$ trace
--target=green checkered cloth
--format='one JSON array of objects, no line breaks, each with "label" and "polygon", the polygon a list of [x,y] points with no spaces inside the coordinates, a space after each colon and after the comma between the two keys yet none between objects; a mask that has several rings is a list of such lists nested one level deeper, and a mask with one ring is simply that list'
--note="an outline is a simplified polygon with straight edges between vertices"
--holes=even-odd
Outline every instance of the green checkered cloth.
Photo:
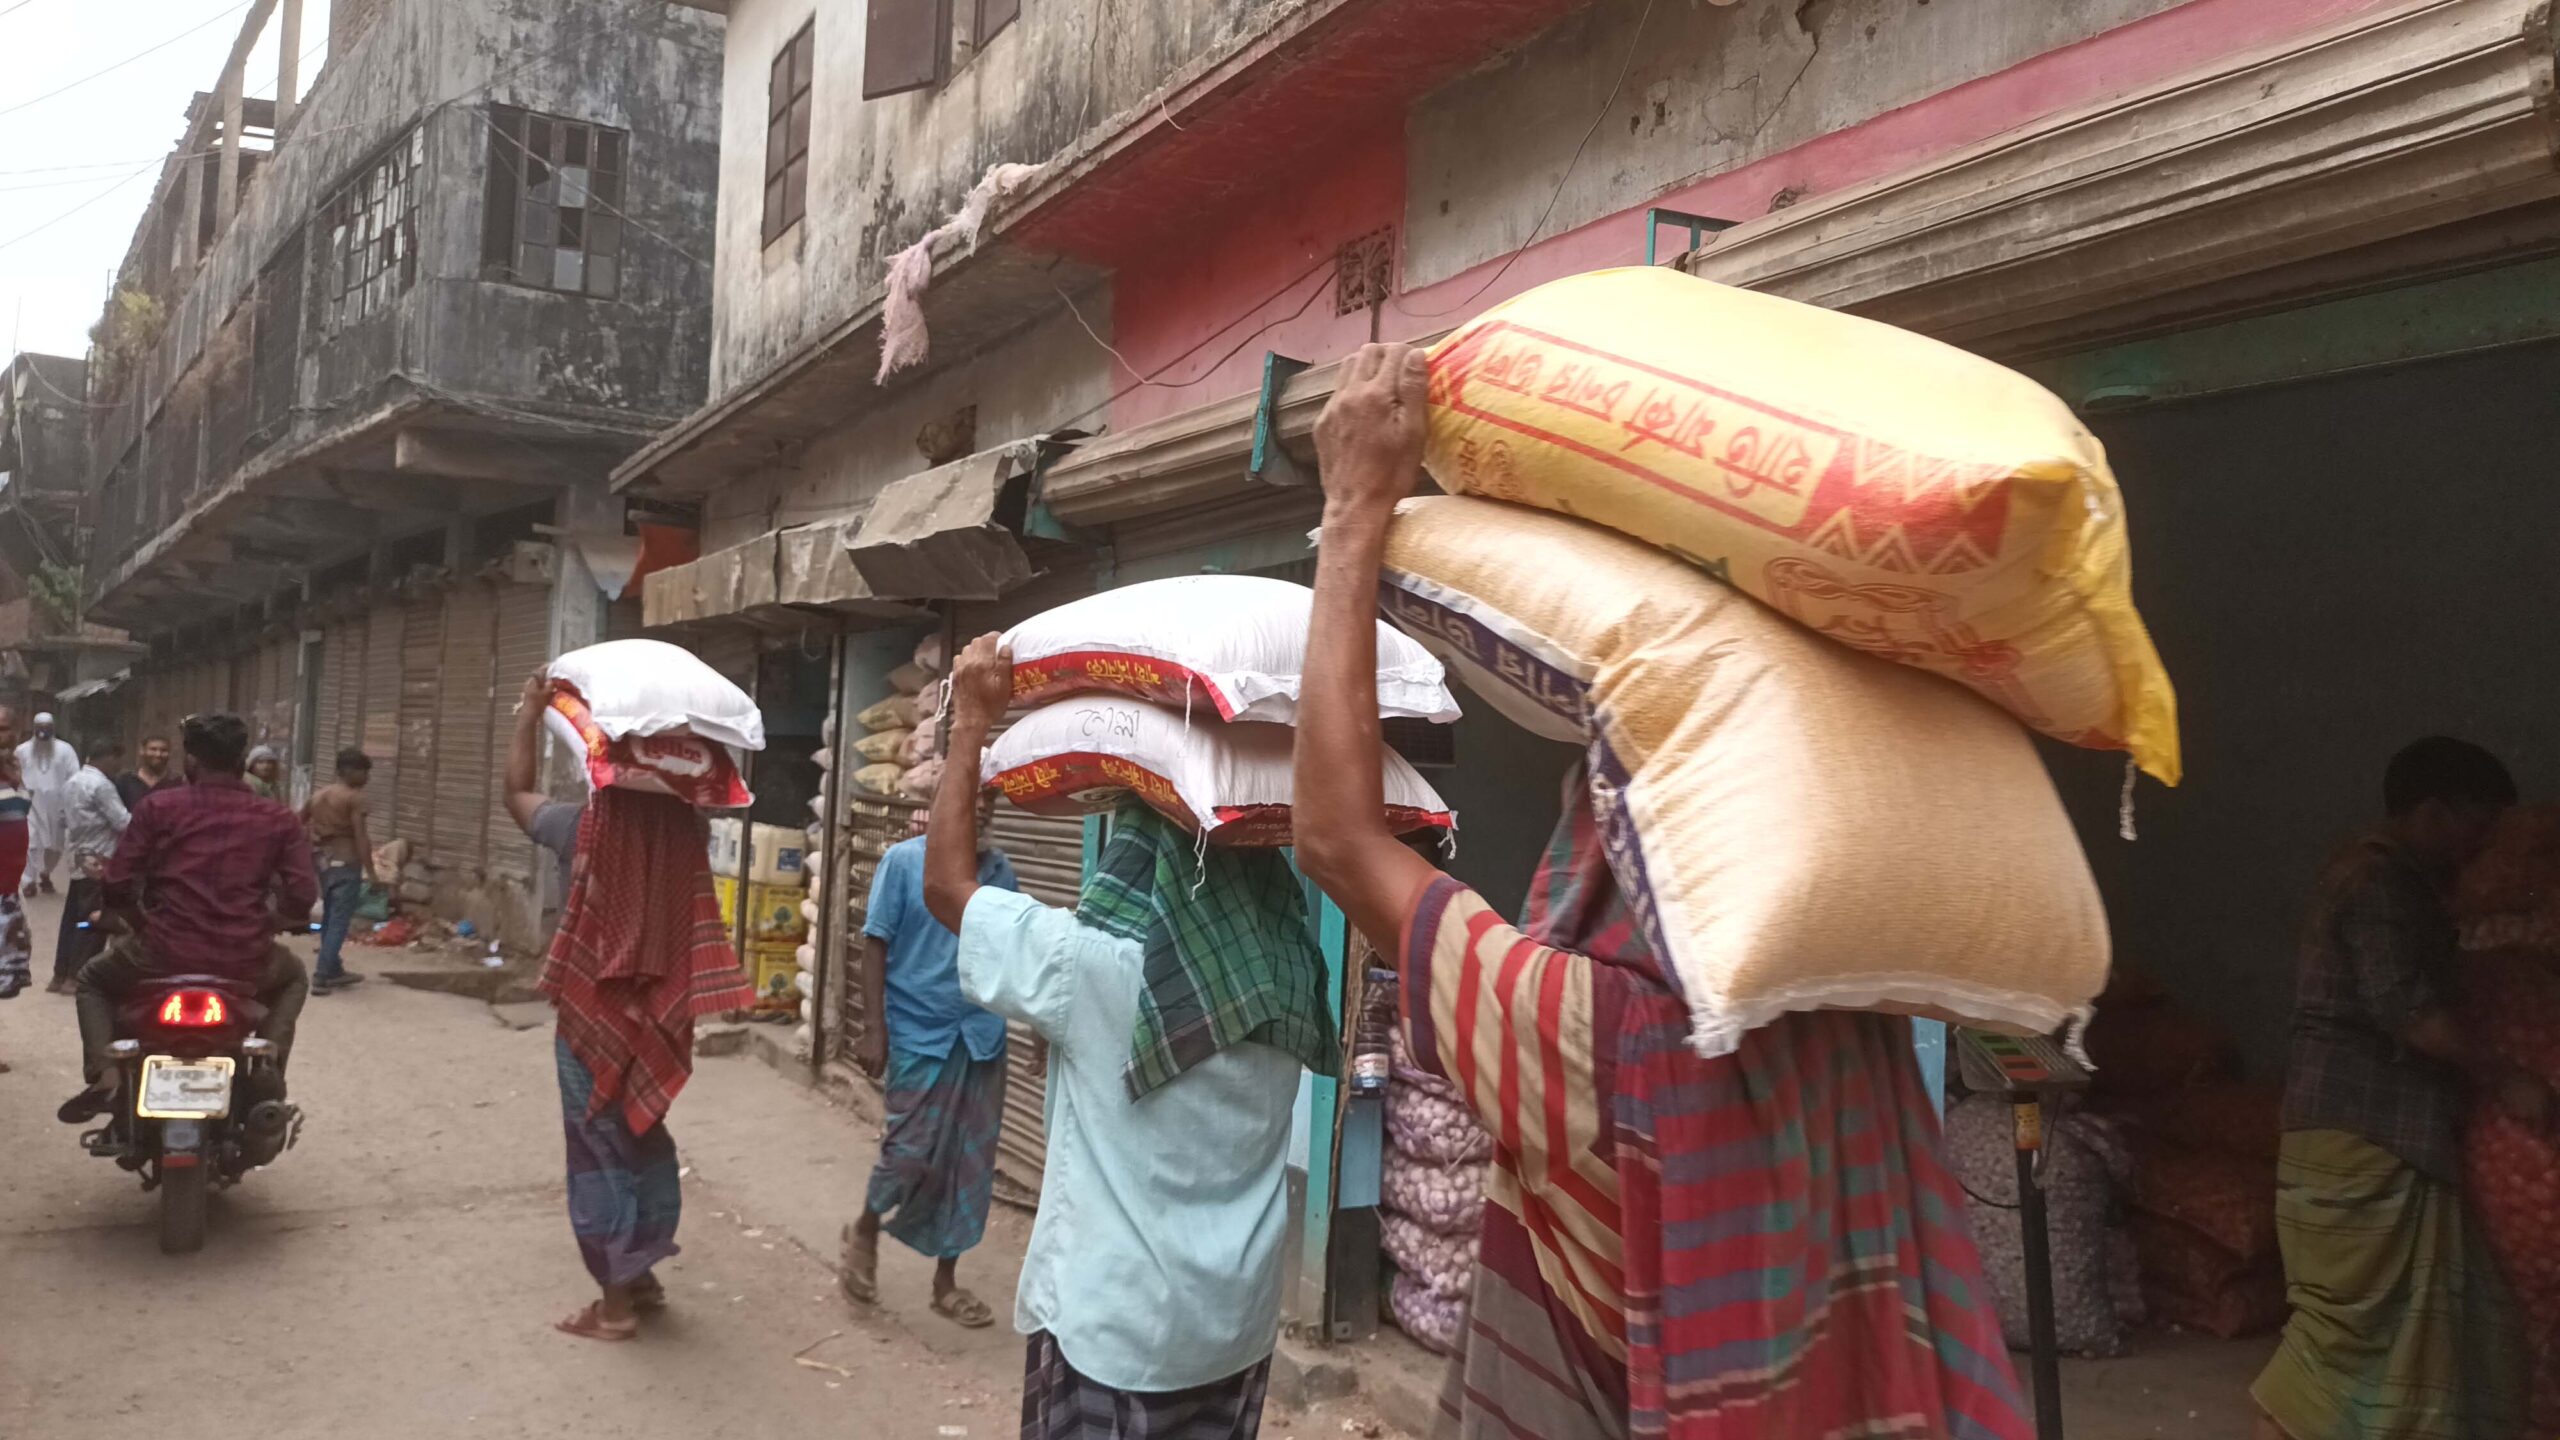
[{"label": "green checkered cloth", "polygon": [[1144,984],[1125,1081],[1132,1099],[1142,1098],[1220,1050],[1251,1040],[1280,1049],[1317,1074],[1334,1077],[1340,1069],[1339,1039],[1326,994],[1326,969],[1312,937],[1302,888],[1294,871],[1275,850],[1212,847],[1198,854],[1192,837],[1152,810],[1132,804],[1118,812],[1100,862],[1083,887],[1077,915],[1084,923],[1144,947]]}]

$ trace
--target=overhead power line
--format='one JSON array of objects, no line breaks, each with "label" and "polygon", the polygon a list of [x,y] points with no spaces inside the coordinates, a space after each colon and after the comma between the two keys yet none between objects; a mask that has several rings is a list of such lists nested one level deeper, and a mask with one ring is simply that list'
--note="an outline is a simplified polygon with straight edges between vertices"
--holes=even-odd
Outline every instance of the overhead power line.
[{"label": "overhead power line", "polygon": [[235,5],[184,31],[178,33],[124,59],[44,93],[0,110],[0,116],[9,115],[60,95],[140,60],[247,9],[252,0],[242,0],[241,4]]}]

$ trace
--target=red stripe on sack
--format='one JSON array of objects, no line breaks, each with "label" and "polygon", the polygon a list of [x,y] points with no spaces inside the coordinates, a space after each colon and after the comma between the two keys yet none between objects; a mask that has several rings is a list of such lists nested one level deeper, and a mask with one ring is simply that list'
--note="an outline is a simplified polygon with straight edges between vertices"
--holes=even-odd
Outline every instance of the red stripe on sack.
[{"label": "red stripe on sack", "polygon": [[1015,664],[1013,676],[1015,702],[1034,705],[1055,697],[1099,689],[1176,706],[1184,705],[1193,688],[1206,696],[1221,720],[1232,720],[1237,706],[1208,679],[1183,664],[1110,649],[1066,652]]}]

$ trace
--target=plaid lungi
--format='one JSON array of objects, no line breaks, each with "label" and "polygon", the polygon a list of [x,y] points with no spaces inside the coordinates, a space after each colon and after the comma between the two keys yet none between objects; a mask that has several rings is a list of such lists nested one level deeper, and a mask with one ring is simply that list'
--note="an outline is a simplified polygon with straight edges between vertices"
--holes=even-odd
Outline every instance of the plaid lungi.
[{"label": "plaid lungi", "polygon": [[1252,1440],[1258,1430],[1269,1378],[1270,1358],[1226,1379],[1180,1391],[1147,1393],[1115,1390],[1074,1372],[1046,1330],[1028,1336],[1021,1440]]},{"label": "plaid lungi", "polygon": [[567,1157],[567,1199],[573,1230],[584,1262],[599,1285],[623,1285],[639,1280],[657,1263],[678,1253],[675,1239],[681,1212],[680,1168],[675,1146],[663,1122],[638,1135],[629,1130],[621,1106],[588,1115],[595,1081],[564,1038],[555,1037],[555,1053],[562,1103]]},{"label": "plaid lungi", "polygon": [[885,1080],[886,1128],[867,1190],[866,1209],[883,1218],[882,1230],[918,1252],[937,1259],[956,1258],[982,1239],[991,1200],[995,1157],[1007,1085],[1005,1055],[974,1061],[965,1045],[956,1043],[940,1057],[892,1050]]},{"label": "plaid lungi", "polygon": [[32,934],[24,916],[21,899],[13,887],[0,900],[0,981],[14,977],[20,984],[31,983]]}]

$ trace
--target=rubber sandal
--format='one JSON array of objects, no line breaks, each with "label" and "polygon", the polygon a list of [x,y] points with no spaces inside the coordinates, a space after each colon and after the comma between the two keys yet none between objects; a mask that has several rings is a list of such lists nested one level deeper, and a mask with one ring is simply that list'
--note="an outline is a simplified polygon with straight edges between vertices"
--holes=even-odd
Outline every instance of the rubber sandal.
[{"label": "rubber sandal", "polygon": [[931,1309],[965,1329],[985,1328],[993,1323],[992,1309],[965,1287],[956,1287],[931,1300]]},{"label": "rubber sandal", "polygon": [[601,1301],[590,1303],[571,1315],[554,1323],[554,1328],[560,1332],[580,1338],[606,1342],[621,1342],[635,1339],[637,1332],[636,1322],[627,1322],[618,1326],[607,1323],[600,1317]]}]

